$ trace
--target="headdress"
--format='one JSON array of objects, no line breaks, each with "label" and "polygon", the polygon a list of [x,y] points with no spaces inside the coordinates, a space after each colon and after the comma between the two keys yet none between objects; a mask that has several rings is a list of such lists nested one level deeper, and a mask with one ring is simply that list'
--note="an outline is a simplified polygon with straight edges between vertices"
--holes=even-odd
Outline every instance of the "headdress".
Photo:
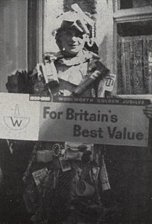
[{"label": "headdress", "polygon": [[95,29],[95,23],[93,19],[89,17],[89,15],[88,14],[83,12],[80,7],[76,4],[71,5],[71,7],[72,10],[65,12],[58,16],[57,19],[59,20],[59,24],[60,24],[58,29],[56,30],[56,34],[58,34],[63,30],[69,29],[72,28],[77,29],[80,33],[85,34],[86,34],[86,40],[89,47],[93,46],[95,37],[95,32],[94,27]]}]

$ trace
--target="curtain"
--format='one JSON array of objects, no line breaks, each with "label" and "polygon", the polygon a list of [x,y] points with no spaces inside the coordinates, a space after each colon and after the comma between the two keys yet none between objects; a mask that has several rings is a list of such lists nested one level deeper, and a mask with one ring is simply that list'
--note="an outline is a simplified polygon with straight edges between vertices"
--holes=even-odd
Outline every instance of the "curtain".
[{"label": "curtain", "polygon": [[151,94],[152,92],[152,36],[135,36],[131,37],[120,37],[118,41],[117,63],[118,67],[117,66],[118,78],[118,93],[121,94]]}]

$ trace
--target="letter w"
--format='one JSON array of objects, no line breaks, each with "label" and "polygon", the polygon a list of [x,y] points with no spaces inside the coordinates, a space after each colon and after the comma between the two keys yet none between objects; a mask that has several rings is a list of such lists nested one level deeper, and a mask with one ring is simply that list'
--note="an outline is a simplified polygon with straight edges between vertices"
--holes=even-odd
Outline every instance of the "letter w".
[{"label": "letter w", "polygon": [[20,119],[21,120],[16,119],[12,120],[14,119],[11,117],[12,124],[15,128],[16,126],[20,127],[21,126],[22,120]]}]

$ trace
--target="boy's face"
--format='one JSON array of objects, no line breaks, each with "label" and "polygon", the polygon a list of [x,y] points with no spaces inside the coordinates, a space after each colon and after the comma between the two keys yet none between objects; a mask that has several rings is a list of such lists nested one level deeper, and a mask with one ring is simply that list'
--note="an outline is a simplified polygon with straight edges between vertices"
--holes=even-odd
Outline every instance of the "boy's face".
[{"label": "boy's face", "polygon": [[83,48],[85,43],[84,38],[84,34],[77,30],[78,29],[70,28],[72,29],[62,30],[60,36],[60,38],[61,36],[60,41],[62,48],[63,53],[65,53],[68,57],[68,55],[71,56],[76,56]]}]

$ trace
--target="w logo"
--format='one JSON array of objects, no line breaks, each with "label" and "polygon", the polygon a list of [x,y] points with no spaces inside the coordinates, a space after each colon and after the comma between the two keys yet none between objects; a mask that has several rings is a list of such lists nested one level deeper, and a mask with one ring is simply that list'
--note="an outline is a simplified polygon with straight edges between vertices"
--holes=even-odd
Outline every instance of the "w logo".
[{"label": "w logo", "polygon": [[14,111],[14,115],[10,116],[4,116],[4,122],[9,129],[14,130],[21,130],[25,128],[28,124],[30,120],[30,118],[29,117],[25,117],[21,116],[20,112],[19,107],[20,106],[16,105]]},{"label": "w logo", "polygon": [[20,127],[22,123],[22,119],[17,117],[10,117],[11,121],[12,121],[12,125],[15,127]]}]

